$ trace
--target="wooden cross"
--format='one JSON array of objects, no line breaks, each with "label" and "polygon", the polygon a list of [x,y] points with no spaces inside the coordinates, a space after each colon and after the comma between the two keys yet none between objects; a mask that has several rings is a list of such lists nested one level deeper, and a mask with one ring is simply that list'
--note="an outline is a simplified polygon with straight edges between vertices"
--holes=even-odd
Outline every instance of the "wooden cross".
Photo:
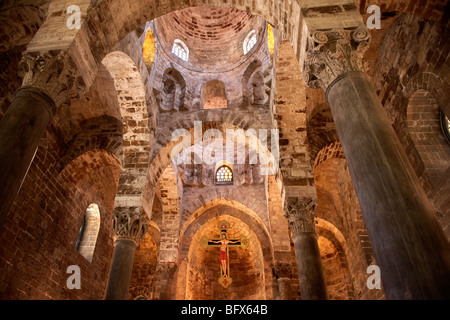
[{"label": "wooden cross", "polygon": [[221,239],[209,239],[205,236],[201,238],[200,243],[203,248],[206,249],[209,247],[220,247],[220,254],[219,259],[221,274],[218,280],[219,284],[226,288],[231,285],[232,281],[229,270],[229,252],[228,248],[231,246],[236,247],[240,247],[246,249],[248,245],[248,239],[244,236],[238,239],[228,239],[228,235],[229,223],[223,220],[217,225],[221,232]]}]

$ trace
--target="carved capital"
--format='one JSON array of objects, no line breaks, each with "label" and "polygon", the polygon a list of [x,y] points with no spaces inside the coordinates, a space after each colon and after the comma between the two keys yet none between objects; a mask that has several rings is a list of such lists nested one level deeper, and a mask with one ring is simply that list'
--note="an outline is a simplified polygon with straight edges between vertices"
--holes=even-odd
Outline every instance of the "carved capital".
[{"label": "carved capital", "polygon": [[315,219],[314,212],[316,204],[316,199],[310,199],[290,198],[286,200],[285,206],[285,210],[284,215],[288,220],[289,227],[293,234],[294,239],[298,235],[306,233],[315,234]]},{"label": "carved capital", "polygon": [[307,43],[306,54],[303,67],[303,78],[305,83],[312,88],[323,88],[325,91],[331,83],[338,77],[346,72],[357,71],[366,72],[369,64],[363,60],[364,52],[368,49],[370,38],[370,34],[366,27],[362,27],[354,30],[345,30],[315,31],[308,36]]},{"label": "carved capital", "polygon": [[86,86],[82,77],[77,72],[76,67],[67,53],[62,51],[55,50],[42,53],[36,52],[28,52],[24,54],[19,65],[23,76],[23,81],[22,85],[25,87],[31,87],[38,88],[45,92],[54,102],[57,107],[66,104],[70,104],[70,100],[80,98],[86,92]]},{"label": "carved capital", "polygon": [[160,262],[157,267],[156,270],[161,276],[163,280],[173,278],[173,276],[177,270],[178,267],[176,263],[166,262]]},{"label": "carved capital", "polygon": [[148,230],[149,220],[146,214],[138,208],[115,208],[113,215],[113,223],[114,241],[121,239],[131,240],[138,246],[144,237]]},{"label": "carved capital", "polygon": [[291,278],[292,274],[292,268],[291,263],[287,262],[276,262],[274,266],[274,272],[277,278]]}]

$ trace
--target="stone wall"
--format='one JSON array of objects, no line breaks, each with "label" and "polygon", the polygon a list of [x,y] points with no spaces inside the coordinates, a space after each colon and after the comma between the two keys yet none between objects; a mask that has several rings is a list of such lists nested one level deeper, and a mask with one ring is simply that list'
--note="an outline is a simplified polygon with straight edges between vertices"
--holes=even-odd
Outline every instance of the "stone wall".
[{"label": "stone wall", "polygon": [[[60,154],[64,149],[56,137],[54,129],[50,128],[40,145],[27,176],[2,229],[2,243],[0,263],[1,284],[0,297],[6,299],[103,299],[113,250],[111,216],[120,170],[120,163],[115,156],[103,150],[85,152],[63,168]],[[98,204],[100,214],[100,227],[92,262],[87,261],[75,248],[83,218],[88,207],[92,203]],[[81,276],[81,289],[68,290],[66,282],[70,275],[65,272],[70,265],[79,265]]]},{"label": "stone wall", "polygon": [[[411,163],[425,190],[434,205],[444,230],[449,230],[448,217],[450,206],[443,201],[441,196],[438,201],[435,194],[443,187],[442,182],[438,175],[442,175],[448,168],[450,159],[448,155],[450,144],[445,142],[442,131],[438,130],[434,124],[426,123],[439,117],[439,109],[443,110],[448,116],[450,112],[450,46],[447,40],[448,36],[448,29],[440,23],[428,20],[408,14],[403,14],[392,24],[380,46],[377,59],[376,73],[373,81],[374,87],[389,117],[396,132],[405,148]],[[432,158],[422,152],[426,149],[435,149],[436,143],[439,143],[438,152]],[[418,93],[427,91],[426,101],[419,101]],[[418,112],[424,110],[425,105],[429,105],[426,113]],[[418,130],[427,130],[427,133],[419,133]]]}]

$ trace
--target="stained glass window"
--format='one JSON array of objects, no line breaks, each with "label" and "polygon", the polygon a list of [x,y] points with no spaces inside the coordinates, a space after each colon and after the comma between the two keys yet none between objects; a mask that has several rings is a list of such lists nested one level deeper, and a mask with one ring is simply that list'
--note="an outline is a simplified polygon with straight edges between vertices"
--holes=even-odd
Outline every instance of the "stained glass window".
[{"label": "stained glass window", "polygon": [[231,169],[227,166],[221,166],[216,172],[216,181],[219,182],[232,182],[233,180],[233,174]]}]

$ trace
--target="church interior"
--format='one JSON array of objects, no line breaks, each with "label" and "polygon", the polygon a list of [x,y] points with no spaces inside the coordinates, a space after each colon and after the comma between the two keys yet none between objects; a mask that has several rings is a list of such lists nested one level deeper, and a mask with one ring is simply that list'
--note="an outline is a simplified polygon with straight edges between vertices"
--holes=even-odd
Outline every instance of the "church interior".
[{"label": "church interior", "polygon": [[19,0],[0,3],[0,180],[4,183],[0,191],[0,300],[367,300],[450,299],[450,2],[443,0],[279,0],[197,0],[179,1],[157,0]]}]

